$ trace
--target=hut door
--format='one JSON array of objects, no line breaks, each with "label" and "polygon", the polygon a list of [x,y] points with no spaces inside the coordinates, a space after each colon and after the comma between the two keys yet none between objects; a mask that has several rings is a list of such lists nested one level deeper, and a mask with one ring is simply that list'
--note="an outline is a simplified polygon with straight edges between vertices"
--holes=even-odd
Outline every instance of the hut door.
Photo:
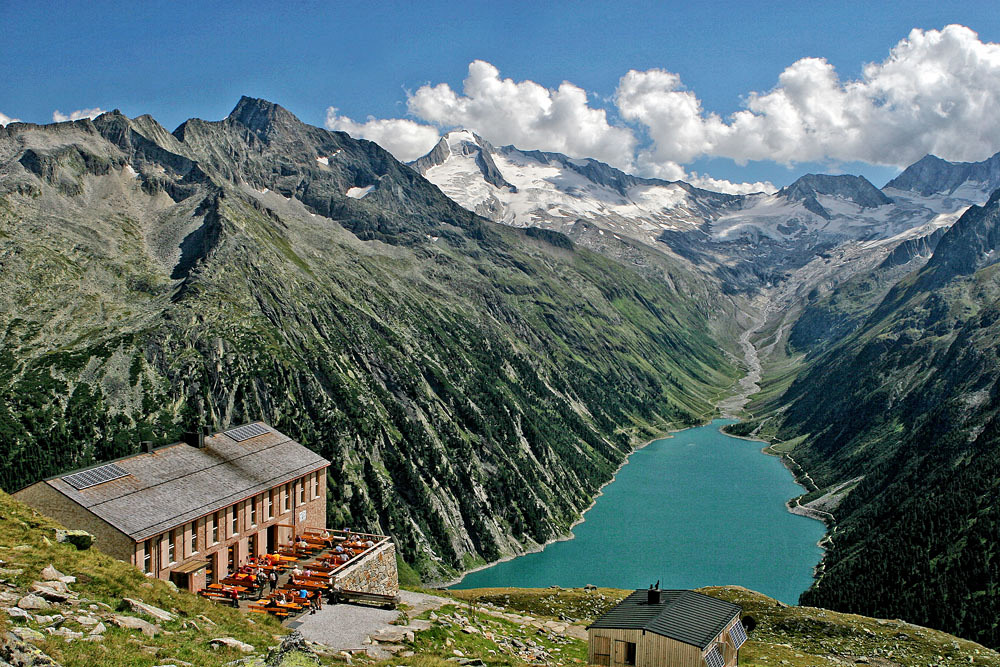
[{"label": "hut door", "polygon": [[619,666],[623,665],[630,666],[636,664],[636,644],[632,642],[628,642],[616,639],[614,649],[614,665]]}]

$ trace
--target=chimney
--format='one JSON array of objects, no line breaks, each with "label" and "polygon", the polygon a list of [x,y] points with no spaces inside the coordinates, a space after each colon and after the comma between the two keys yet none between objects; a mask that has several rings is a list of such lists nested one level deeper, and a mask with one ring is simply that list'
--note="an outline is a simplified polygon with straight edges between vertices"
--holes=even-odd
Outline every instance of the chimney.
[{"label": "chimney", "polygon": [[647,592],[647,604],[653,605],[654,604],[660,604],[661,600],[661,590],[657,587],[656,589],[651,585]]},{"label": "chimney", "polygon": [[185,432],[183,435],[182,439],[184,443],[196,448],[201,449],[205,449],[205,435],[204,430],[197,430],[199,431]]},{"label": "chimney", "polygon": [[141,452],[146,453],[152,453],[153,449],[153,445],[152,441],[140,441],[140,448]]}]

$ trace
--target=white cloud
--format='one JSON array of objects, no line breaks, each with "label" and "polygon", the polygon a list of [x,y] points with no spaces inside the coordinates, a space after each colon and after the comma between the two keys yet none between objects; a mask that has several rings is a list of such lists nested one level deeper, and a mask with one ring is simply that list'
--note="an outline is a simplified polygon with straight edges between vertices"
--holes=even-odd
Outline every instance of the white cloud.
[{"label": "white cloud", "polygon": [[326,126],[376,141],[405,161],[429,151],[442,129],[460,127],[473,130],[494,144],[565,153],[572,157],[591,157],[631,172],[732,192],[774,190],[770,183],[733,183],[686,171],[685,166],[704,156],[726,157],[742,164],[752,160],[784,163],[823,162],[835,170],[838,163],[855,161],[903,168],[929,152],[953,161],[983,160],[1000,149],[1000,45],[982,42],[974,31],[958,24],[938,30],[915,30],[893,47],[885,61],[866,64],[859,79],[841,80],[834,67],[823,58],[803,58],[789,65],[778,77],[775,87],[765,92],[750,91],[744,98],[744,108],[726,117],[705,110],[695,92],[685,89],[678,74],[662,69],[627,72],[620,80],[612,101],[624,123],[610,123],[600,97],[566,81],[553,90],[530,80],[503,79],[495,66],[480,60],[471,63],[460,94],[445,83],[424,85],[408,97],[409,119],[369,120],[359,124],[329,109]]},{"label": "white cloud", "polygon": [[743,182],[734,182],[727,180],[714,178],[706,174],[702,175],[697,172],[692,172],[681,179],[696,187],[712,191],[730,194],[773,193],[779,189],[769,181]]},{"label": "white cloud", "polygon": [[566,81],[553,90],[529,80],[517,82],[509,78],[501,79],[497,68],[485,61],[477,60],[470,63],[461,94],[455,92],[448,84],[424,85],[408,98],[408,111],[415,116],[443,127],[462,127],[476,132],[492,143],[500,145],[512,144],[520,148],[559,152],[576,157],[591,157],[624,169],[633,168],[636,138],[630,129],[609,124],[605,110],[588,105],[586,90]]},{"label": "white cloud", "polygon": [[640,151],[636,161],[641,170],[654,171],[674,161],[682,164],[700,156],[724,156],[742,162],[749,160],[771,160],[788,163],[823,160],[860,161],[883,165],[906,166],[929,152],[950,160],[981,160],[1000,150],[1000,115],[994,113],[1000,103],[1000,45],[981,42],[973,30],[954,24],[939,30],[915,30],[898,43],[884,62],[867,64],[858,80],[841,81],[832,65],[822,58],[803,58],[782,71],[776,87],[765,93],[750,92],[744,109],[725,119],[704,111],[693,92],[684,90],[678,75],[663,70],[629,71],[620,81],[615,101],[623,118],[646,127],[651,143]]},{"label": "white cloud", "polygon": [[347,117],[338,115],[335,107],[328,107],[325,125],[327,129],[346,132],[353,137],[367,139],[376,143],[391,153],[400,161],[407,162],[422,156],[431,150],[441,137],[434,127],[423,125],[407,119],[377,119],[370,117],[362,124]]},{"label": "white cloud", "polygon": [[0,127],[5,126],[10,123],[16,122],[20,122],[19,119],[10,117],[0,112]]},{"label": "white cloud", "polygon": [[60,122],[80,120],[84,118],[94,118],[106,112],[102,109],[95,107],[95,108],[75,110],[67,114],[62,114],[59,110],[55,110],[52,115],[53,122]]}]

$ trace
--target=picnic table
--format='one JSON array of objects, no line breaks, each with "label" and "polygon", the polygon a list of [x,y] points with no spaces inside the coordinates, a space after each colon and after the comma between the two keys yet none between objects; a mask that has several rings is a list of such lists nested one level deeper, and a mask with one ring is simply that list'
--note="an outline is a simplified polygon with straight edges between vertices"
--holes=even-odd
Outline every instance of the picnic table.
[{"label": "picnic table", "polygon": [[328,583],[318,583],[305,579],[298,579],[292,578],[291,583],[293,588],[296,589],[317,590],[324,590],[328,587]]}]

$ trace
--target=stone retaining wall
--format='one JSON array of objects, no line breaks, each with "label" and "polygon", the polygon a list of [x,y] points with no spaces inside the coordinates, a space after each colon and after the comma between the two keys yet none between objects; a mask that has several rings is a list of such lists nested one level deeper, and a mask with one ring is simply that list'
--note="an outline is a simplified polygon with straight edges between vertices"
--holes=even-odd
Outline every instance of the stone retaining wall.
[{"label": "stone retaining wall", "polygon": [[376,546],[374,550],[351,564],[335,576],[335,583],[342,589],[386,595],[398,595],[399,587],[395,545],[388,540],[384,543]]}]

